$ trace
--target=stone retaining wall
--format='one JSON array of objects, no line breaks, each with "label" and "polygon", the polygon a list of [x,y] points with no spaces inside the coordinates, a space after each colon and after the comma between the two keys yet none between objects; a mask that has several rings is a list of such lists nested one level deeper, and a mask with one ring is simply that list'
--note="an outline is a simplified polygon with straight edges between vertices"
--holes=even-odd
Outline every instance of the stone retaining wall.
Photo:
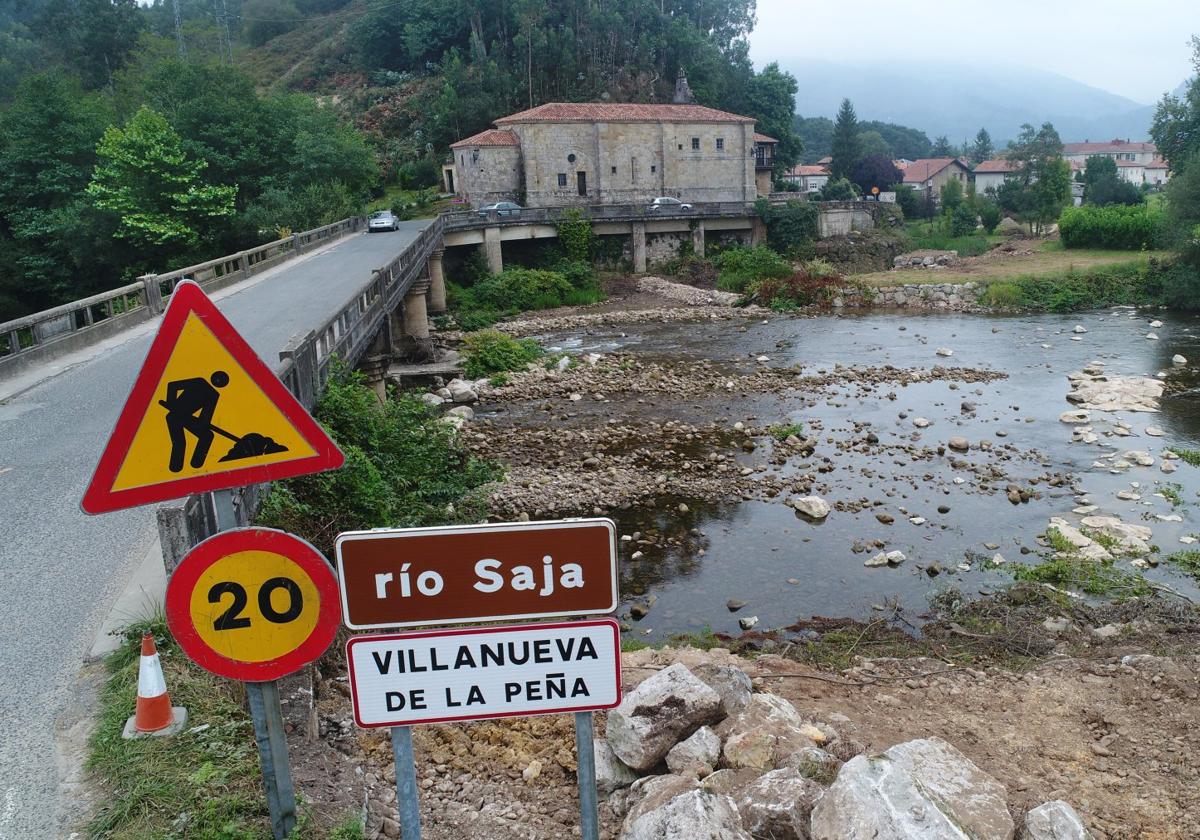
[{"label": "stone retaining wall", "polygon": [[849,288],[832,302],[835,308],[894,308],[941,311],[974,312],[985,312],[990,310],[976,302],[984,284],[971,282],[960,284],[908,284],[870,288],[865,291],[858,288]]}]

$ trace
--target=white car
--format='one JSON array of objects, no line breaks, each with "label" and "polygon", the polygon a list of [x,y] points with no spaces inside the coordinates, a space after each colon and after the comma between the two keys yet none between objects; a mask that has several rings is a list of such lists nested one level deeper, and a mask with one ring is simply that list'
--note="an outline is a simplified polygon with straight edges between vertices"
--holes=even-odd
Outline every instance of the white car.
[{"label": "white car", "polygon": [[693,205],[689,203],[684,203],[679,199],[672,197],[663,196],[654,198],[647,208],[647,212],[689,212],[693,210]]},{"label": "white car", "polygon": [[398,220],[394,214],[389,210],[381,210],[371,214],[368,221],[368,232],[383,231],[381,230],[394,231],[398,230]]}]

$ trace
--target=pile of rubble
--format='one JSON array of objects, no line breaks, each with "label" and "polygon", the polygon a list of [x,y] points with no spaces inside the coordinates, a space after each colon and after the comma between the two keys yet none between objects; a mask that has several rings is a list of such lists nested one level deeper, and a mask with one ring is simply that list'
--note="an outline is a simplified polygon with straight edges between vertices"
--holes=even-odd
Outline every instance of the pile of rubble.
[{"label": "pile of rubble", "polygon": [[595,742],[598,784],[614,813],[623,817],[620,840],[749,840],[767,837],[777,840],[842,840],[871,837],[904,840],[1080,840],[1093,837],[1072,807],[1058,799],[1025,813],[1020,833],[1007,805],[1007,789],[947,742],[933,737],[900,743],[877,755],[867,754],[861,744],[841,737],[831,722],[806,718],[788,701],[774,694],[755,692],[749,676],[737,668],[707,663],[692,670],[676,662],[643,681],[608,715],[606,737]]},{"label": "pile of rubble", "polygon": [[893,268],[898,269],[943,268],[959,264],[959,253],[953,250],[942,251],[920,250],[899,255],[893,259]]}]

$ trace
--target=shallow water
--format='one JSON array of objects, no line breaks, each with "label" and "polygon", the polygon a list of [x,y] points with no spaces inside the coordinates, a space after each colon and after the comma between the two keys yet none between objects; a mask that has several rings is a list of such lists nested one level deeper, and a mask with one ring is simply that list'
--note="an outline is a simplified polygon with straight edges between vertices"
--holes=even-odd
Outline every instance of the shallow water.
[{"label": "shallow water", "polygon": [[[714,505],[687,499],[664,499],[658,508],[616,512],[621,534],[655,532],[680,538],[678,547],[643,547],[644,559],[629,559],[636,546],[622,542],[622,593],[626,603],[657,597],[648,615],[633,625],[632,635],[649,639],[707,628],[736,634],[740,616],[758,616],[760,629],[785,626],[814,615],[868,618],[883,604],[898,603],[914,621],[926,609],[928,595],[951,586],[973,595],[1012,579],[1006,572],[983,570],[983,560],[998,552],[1010,562],[1037,562],[1020,549],[1041,550],[1035,541],[1053,515],[1078,525],[1077,489],[1105,514],[1150,527],[1163,556],[1186,548],[1178,538],[1200,530],[1200,471],[1178,460],[1176,473],[1164,476],[1157,467],[1134,467],[1116,476],[1092,463],[1111,451],[1148,450],[1157,459],[1164,446],[1200,446],[1200,319],[1158,312],[1117,309],[1076,315],[998,316],[889,314],[693,324],[651,324],[541,336],[548,346],[574,352],[629,351],[674,361],[700,359],[743,366],[766,354],[769,366],[803,365],[806,375],[841,366],[966,367],[1004,371],[1009,378],[986,384],[931,382],[904,387],[883,385],[867,393],[853,384],[812,393],[770,394],[735,402],[719,394],[705,400],[652,400],[627,407],[635,415],[705,421],[803,422],[820,440],[814,462],[828,456],[837,468],[820,477],[827,501],[880,500],[886,504],[853,513],[835,511],[822,523],[809,522],[778,501]],[[1066,375],[1096,360],[1111,374],[1152,376],[1164,370],[1181,393],[1164,397],[1161,413],[1092,412],[1092,428],[1102,436],[1097,444],[1070,443],[1072,428],[1057,419],[1070,408]],[[949,457],[911,461],[891,444],[937,445],[956,435],[995,443],[992,454],[971,450],[966,461],[998,464],[1009,477],[991,482],[994,487],[1061,472],[1075,477],[1074,487],[1037,485],[1041,497],[1015,506],[1001,492],[981,492],[977,473],[953,469]],[[855,541],[879,538],[908,556],[898,568],[865,568],[862,563],[876,551],[852,552]],[[1164,563],[1142,574],[1196,597],[1196,583]],[[834,442],[865,435],[852,425],[867,423],[882,442],[873,454],[835,448]],[[1163,483],[1181,484],[1185,505],[1175,508],[1152,492]],[[1119,501],[1114,494],[1139,482],[1141,502]],[[1118,419],[1131,424],[1133,437],[1105,436]],[[919,568],[935,561],[947,572],[931,578]],[[1155,341],[1144,338],[1155,318],[1164,322]],[[731,597],[748,602],[736,615],[725,608]],[[874,517],[881,509],[893,514],[896,523],[885,526]],[[751,467],[765,458],[762,451],[737,459]],[[973,418],[959,411],[964,399],[978,404]],[[1193,362],[1184,369],[1171,366],[1177,352]],[[1181,523],[1157,521],[1155,514],[1181,514]],[[1088,329],[1078,342],[1070,339],[1076,323]],[[1163,438],[1144,435],[1147,425],[1163,428]],[[913,428],[918,415],[934,422],[924,430]],[[955,351],[950,359],[934,355],[939,346]],[[970,560],[971,572],[955,569]]]}]

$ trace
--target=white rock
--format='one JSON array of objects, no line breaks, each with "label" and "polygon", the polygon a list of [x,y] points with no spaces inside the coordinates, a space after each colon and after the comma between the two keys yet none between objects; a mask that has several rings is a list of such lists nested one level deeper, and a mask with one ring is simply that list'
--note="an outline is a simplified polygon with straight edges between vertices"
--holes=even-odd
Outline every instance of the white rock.
[{"label": "white rock", "polygon": [[723,764],[730,769],[749,768],[762,772],[782,766],[785,759],[804,747],[818,746],[813,737],[815,733],[805,728],[805,722],[789,701],[776,695],[764,693],[757,693],[752,695],[745,709],[719,724],[714,730],[723,738]]},{"label": "white rock", "polygon": [[709,726],[703,726],[693,734],[670,749],[666,757],[666,763],[671,772],[681,775],[692,775],[705,776],[711,773],[718,763],[721,750],[721,740]]},{"label": "white rock", "polygon": [[435,393],[428,392],[421,395],[420,400],[427,405],[433,407],[443,404],[446,400]]},{"label": "white rock", "polygon": [[812,840],[864,840],[869,837],[891,840],[1012,840],[1015,827],[1007,808],[1005,788],[950,745],[937,737],[901,743],[877,756],[856,756],[843,765],[835,781],[813,808],[810,832]]},{"label": "white rock", "polygon": [[802,497],[795,497],[790,500],[791,506],[801,513],[813,519],[824,519],[830,513],[831,507],[828,502],[817,496],[804,496]]},{"label": "white rock", "polygon": [[886,552],[881,551],[864,561],[864,566],[869,567],[882,567],[888,565],[887,556]]},{"label": "white rock", "polygon": [[1123,491],[1125,490],[1116,492],[1116,498],[1126,501],[1137,501],[1141,499],[1141,496],[1133,491]]},{"label": "white rock", "polygon": [[1073,329],[1073,332],[1077,334],[1082,334],[1087,332],[1087,329],[1081,325],[1076,324]]},{"label": "white rock", "polygon": [[1069,410],[1060,415],[1060,422],[1067,424],[1082,424],[1090,422],[1090,414],[1084,410]]},{"label": "white rock", "polygon": [[641,815],[631,823],[627,823],[620,840],[753,840],[752,836],[743,829],[739,812],[733,799],[727,796],[715,794],[702,790],[692,790],[677,796],[664,805]]},{"label": "white rock", "polygon": [[1182,516],[1175,514],[1155,514],[1155,518],[1160,521],[1167,522],[1183,522]]},{"label": "white rock", "polygon": [[1187,365],[1188,361],[1185,357],[1179,354],[1175,354],[1172,358],[1172,363],[1177,366],[1182,366]]},{"label": "white rock", "polygon": [[1163,327],[1163,322],[1157,319],[1149,322],[1149,326],[1155,329]]},{"label": "white rock", "polygon": [[1149,436],[1156,437],[1162,437],[1164,434],[1163,430],[1158,427],[1150,426],[1145,429],[1145,434]]},{"label": "white rock", "polygon": [[595,366],[601,359],[603,355],[596,353],[590,353],[583,356],[584,361],[590,366]]},{"label": "white rock", "polygon": [[1146,451],[1127,451],[1121,456],[1126,460],[1141,466],[1153,466],[1156,460]]},{"label": "white rock", "polygon": [[1079,336],[1071,336],[1070,339],[1072,341],[1082,341],[1082,338]]},{"label": "white rock", "polygon": [[918,417],[913,419],[913,425],[918,428],[926,428],[931,425],[931,421],[926,418],[922,417]]},{"label": "white rock", "polygon": [[555,366],[557,370],[561,372],[566,370],[570,364],[570,357],[563,355],[558,361]]},{"label": "white rock", "polygon": [[600,794],[607,795],[618,789],[627,787],[637,780],[638,775],[618,758],[613,751],[607,739],[596,738],[593,745],[594,749],[597,785]]},{"label": "white rock", "polygon": [[914,516],[909,519],[910,523],[914,525],[920,525],[924,524],[927,520],[923,517],[919,516]]},{"label": "white rock", "polygon": [[949,357],[953,355],[953,350],[948,348],[942,347],[935,350],[936,355],[943,357]]},{"label": "white rock", "polygon": [[736,799],[743,826],[752,836],[777,840],[807,840],[809,816],[815,803],[825,791],[820,784],[802,776],[798,769],[784,768],[767,772],[752,783],[740,789]]},{"label": "white rock", "polygon": [[721,714],[725,716],[735,715],[744,709],[749,702],[753,690],[751,678],[743,671],[733,667],[718,665],[714,663],[704,663],[692,669],[693,674],[716,692],[721,698]]},{"label": "white rock", "polygon": [[1186,545],[1191,545],[1197,543],[1197,538],[1189,536],[1179,537],[1179,542]]},{"label": "white rock", "polygon": [[770,361],[769,357],[765,355],[761,355],[756,358],[756,362],[765,363]]},{"label": "white rock", "polygon": [[573,402],[582,400],[582,394],[575,392],[570,393],[568,399]]},{"label": "white rock", "polygon": [[651,676],[625,695],[620,705],[608,714],[607,737],[617,757],[633,770],[644,773],[664,758],[673,746],[703,725],[714,723],[720,716],[721,697],[680,663],[676,663]]},{"label": "white rock", "polygon": [[746,616],[738,619],[739,626],[744,630],[750,630],[759,623],[759,617],[755,615],[753,616]]},{"label": "white rock", "polygon": [[903,563],[907,559],[905,554],[901,551],[897,550],[887,552],[886,559],[890,566],[897,566]]},{"label": "white rock", "polygon": [[474,420],[474,411],[470,406],[460,405],[448,410],[447,415],[460,417],[467,421]]},{"label": "white rock", "polygon": [[1159,337],[1155,332],[1151,332],[1146,334],[1145,338],[1149,340],[1159,340]]}]

